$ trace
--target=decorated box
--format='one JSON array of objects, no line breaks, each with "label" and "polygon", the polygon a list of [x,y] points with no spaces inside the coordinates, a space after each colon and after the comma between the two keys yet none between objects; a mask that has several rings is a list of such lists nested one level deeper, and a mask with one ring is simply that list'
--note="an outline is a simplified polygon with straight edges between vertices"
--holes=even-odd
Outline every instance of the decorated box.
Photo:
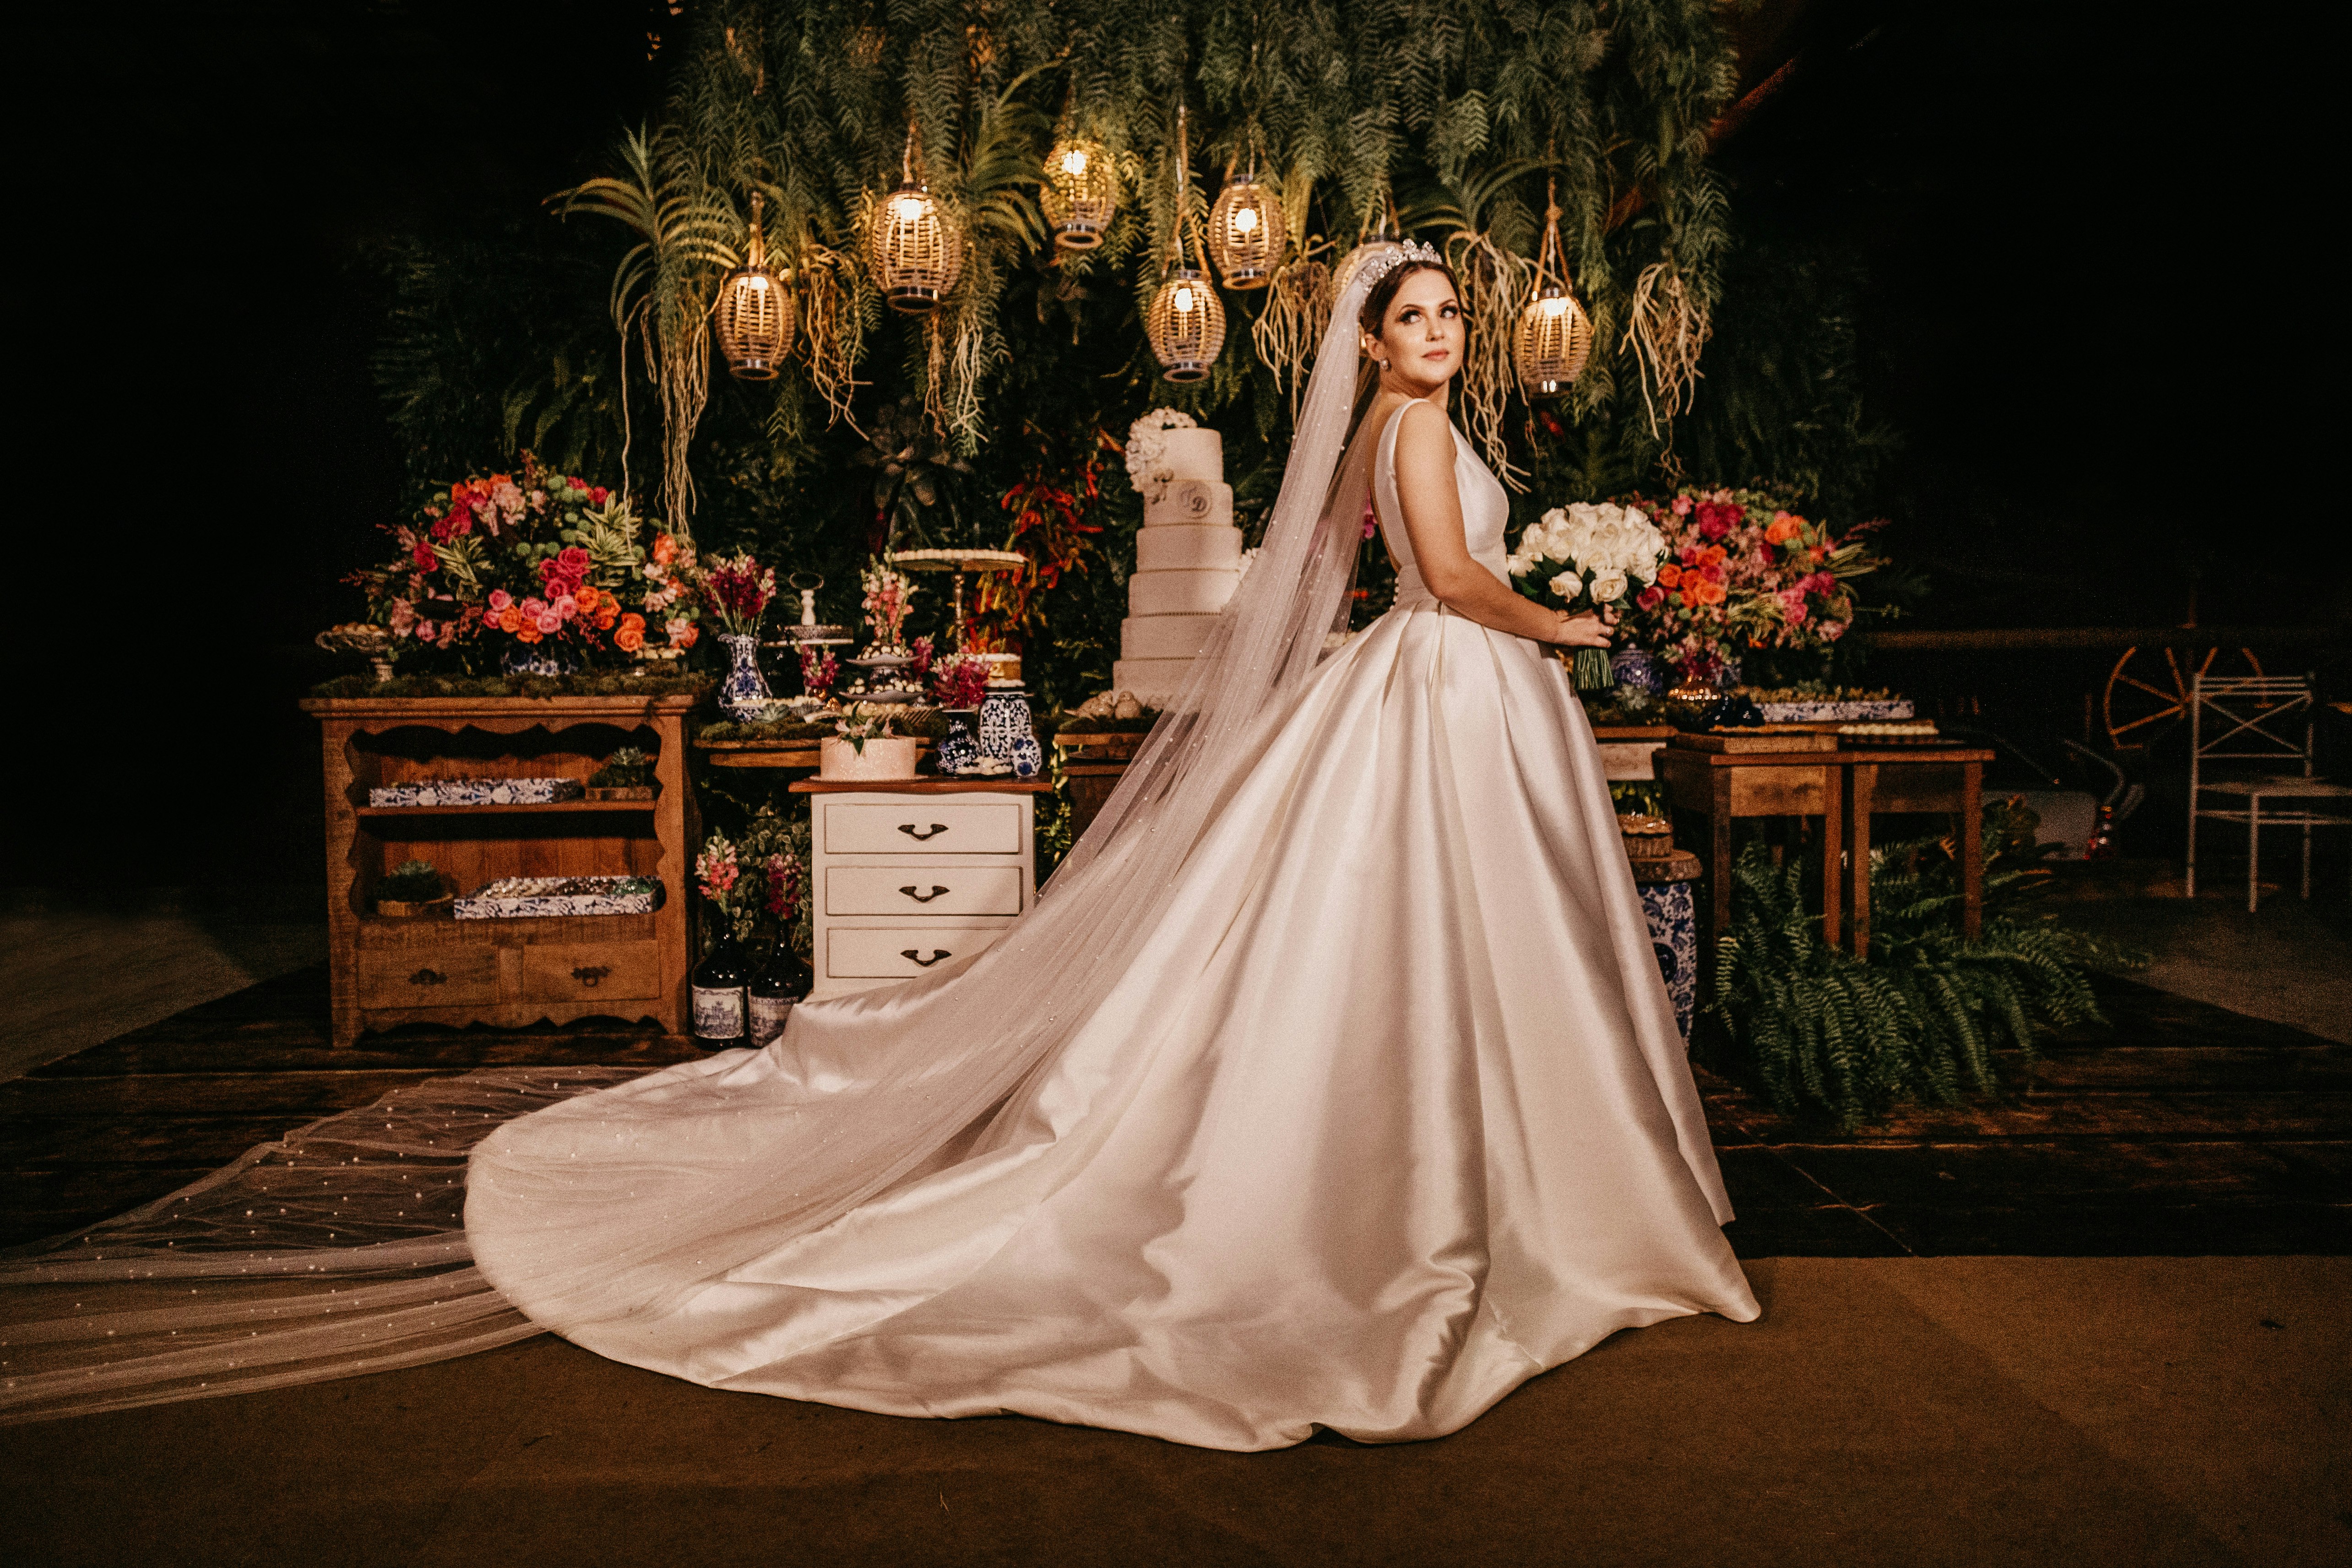
[{"label": "decorated box", "polygon": [[628,876],[591,876],[587,877],[509,877],[492,882],[472,894],[456,899],[451,912],[457,920],[646,914],[661,906],[665,890],[657,879]]},{"label": "decorated box", "polygon": [[368,803],[373,807],[436,807],[548,803],[583,798],[584,787],[580,779],[559,777],[436,779],[370,788]]},{"label": "decorated box", "polygon": [[1763,702],[1759,705],[1765,724],[1832,723],[1911,718],[1915,711],[1912,700],[1906,698],[1865,700],[1836,700]]}]

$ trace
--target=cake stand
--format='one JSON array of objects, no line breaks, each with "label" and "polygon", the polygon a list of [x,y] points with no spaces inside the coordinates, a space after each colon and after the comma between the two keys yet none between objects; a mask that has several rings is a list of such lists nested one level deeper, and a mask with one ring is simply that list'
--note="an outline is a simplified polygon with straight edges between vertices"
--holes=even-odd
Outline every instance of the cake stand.
[{"label": "cake stand", "polygon": [[951,646],[960,651],[966,643],[966,620],[964,603],[964,579],[967,572],[996,572],[1020,570],[1029,566],[1028,558],[1016,551],[976,549],[893,551],[887,558],[892,565],[909,571],[951,571]]}]

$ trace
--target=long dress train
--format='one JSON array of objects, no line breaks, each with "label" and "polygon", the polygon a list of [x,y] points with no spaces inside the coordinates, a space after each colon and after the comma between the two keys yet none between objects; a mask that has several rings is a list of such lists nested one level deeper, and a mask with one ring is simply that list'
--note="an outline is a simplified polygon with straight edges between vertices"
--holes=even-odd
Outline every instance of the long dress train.
[{"label": "long dress train", "polygon": [[[1442,607],[1421,583],[1395,503],[1393,415],[1372,454],[1375,505],[1401,571],[1395,607],[1320,665],[1185,859],[1139,956],[1048,1058],[865,1200],[813,1231],[781,1217],[795,1197],[761,1178],[795,1139],[835,1135],[835,1110],[882,1071],[954,1061],[991,1020],[941,1027],[955,979],[805,1005],[776,1045],[687,1065],[511,1121],[477,1145],[467,1178],[466,1237],[488,1281],[531,1318],[598,1354],[707,1385],[915,1416],[1023,1413],[1242,1451],[1296,1444],[1320,1426],[1367,1442],[1433,1437],[1460,1428],[1528,1377],[1572,1358],[1615,1330],[1706,1311],[1747,1322],[1759,1311],[1719,1228],[1731,1216],[1583,713],[1556,660]],[[1507,499],[1457,432],[1455,469],[1470,553],[1500,576]]]}]

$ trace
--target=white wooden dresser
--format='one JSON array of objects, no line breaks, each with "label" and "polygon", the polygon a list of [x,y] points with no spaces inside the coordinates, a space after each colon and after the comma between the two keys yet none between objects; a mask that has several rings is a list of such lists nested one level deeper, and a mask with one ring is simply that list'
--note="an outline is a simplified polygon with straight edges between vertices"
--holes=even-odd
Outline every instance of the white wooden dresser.
[{"label": "white wooden dresser", "polygon": [[811,779],[793,782],[789,790],[811,797],[812,996],[838,995],[893,983],[985,947],[1034,902],[1034,796],[1052,790],[1047,780],[978,779],[919,779],[884,784]]}]

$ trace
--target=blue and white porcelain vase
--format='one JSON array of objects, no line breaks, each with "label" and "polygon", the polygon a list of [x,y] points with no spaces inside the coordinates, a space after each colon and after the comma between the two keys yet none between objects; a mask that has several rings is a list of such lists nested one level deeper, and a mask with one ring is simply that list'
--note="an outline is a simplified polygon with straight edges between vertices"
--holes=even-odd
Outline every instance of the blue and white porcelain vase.
[{"label": "blue and white porcelain vase", "polygon": [[1042,751],[1034,736],[1031,707],[1024,688],[1003,687],[987,690],[980,710],[979,747],[981,754],[1008,761],[1017,778],[1034,778],[1042,768]]},{"label": "blue and white porcelain vase", "polygon": [[508,649],[500,655],[500,672],[507,676],[525,674],[554,678],[575,673],[578,667],[576,658],[567,651],[561,652],[544,647],[516,646]]},{"label": "blue and white porcelain vase", "polygon": [[1618,687],[1644,692],[1654,697],[1663,697],[1672,685],[1672,671],[1646,649],[1629,647],[1616,651],[1611,657],[1612,671]]},{"label": "blue and white porcelain vase", "polygon": [[731,665],[718,693],[719,705],[727,716],[740,721],[761,715],[771,694],[757,662],[758,640],[751,634],[720,632],[717,638],[729,651]]},{"label": "blue and white porcelain vase", "polygon": [[974,731],[980,718],[980,710],[970,708],[952,708],[940,711],[947,729],[936,747],[935,759],[938,771],[944,776],[963,772],[981,755]]}]

